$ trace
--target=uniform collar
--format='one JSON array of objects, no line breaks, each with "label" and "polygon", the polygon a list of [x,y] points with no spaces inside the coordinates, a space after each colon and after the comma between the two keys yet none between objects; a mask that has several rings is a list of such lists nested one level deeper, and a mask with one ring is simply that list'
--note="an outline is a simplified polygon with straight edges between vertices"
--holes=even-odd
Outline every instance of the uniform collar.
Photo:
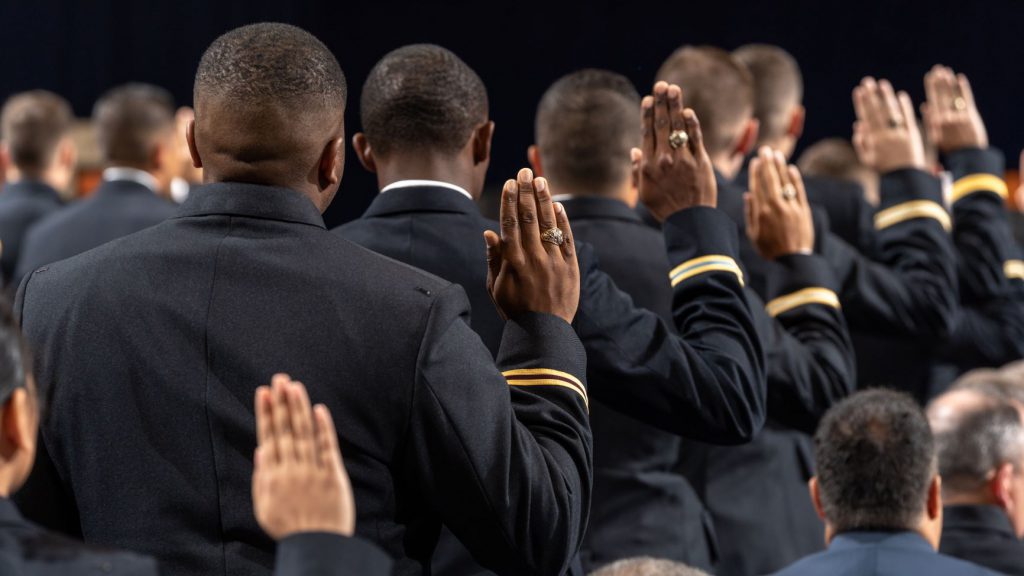
[{"label": "uniform collar", "polygon": [[104,170],[102,174],[103,180],[108,182],[113,181],[131,181],[146,187],[152,192],[157,193],[159,185],[156,178],[146,171],[127,167],[111,167]]},{"label": "uniform collar", "polygon": [[397,189],[418,187],[419,188],[427,187],[436,188],[445,188],[453,190],[460,193],[473,202],[473,197],[468,191],[461,187],[453,184],[441,181],[420,179],[405,180],[397,181],[386,186],[379,192],[383,193]]},{"label": "uniform collar", "polygon": [[23,518],[14,503],[9,498],[0,498],[0,524],[22,524],[25,522]]},{"label": "uniform collar", "polygon": [[839,534],[834,537],[828,548],[829,551],[836,551],[853,549],[857,548],[882,546],[888,548],[898,548],[923,552],[936,553],[933,547],[919,534],[910,531],[890,532],[879,532],[853,531]]},{"label": "uniform collar", "polygon": [[643,221],[634,209],[630,208],[626,203],[616,199],[590,196],[582,197],[570,197],[556,198],[556,200],[562,203],[571,221],[582,219],[615,219],[643,225]]},{"label": "uniform collar", "polygon": [[312,201],[298,192],[291,189],[251,184],[225,182],[208,184],[193,188],[185,201],[181,206],[175,218],[218,215],[248,217],[299,223],[325,228],[323,217]]},{"label": "uniform collar", "polygon": [[980,531],[997,532],[1015,540],[1017,539],[1007,514],[998,507],[990,505],[952,505],[944,507],[943,516],[943,523],[945,528],[964,529],[974,531]]},{"label": "uniform collar", "polygon": [[474,215],[479,217],[480,213],[476,204],[464,190],[456,189],[449,185],[442,186],[429,180],[427,184],[385,188],[386,193],[379,194],[373,201],[365,213],[363,217],[375,217],[391,214],[411,212],[450,212]]},{"label": "uniform collar", "polygon": [[34,198],[51,200],[57,203],[62,202],[58,192],[50,186],[40,181],[28,180],[23,180],[16,182],[8,183],[3,187],[2,194],[14,197]]}]

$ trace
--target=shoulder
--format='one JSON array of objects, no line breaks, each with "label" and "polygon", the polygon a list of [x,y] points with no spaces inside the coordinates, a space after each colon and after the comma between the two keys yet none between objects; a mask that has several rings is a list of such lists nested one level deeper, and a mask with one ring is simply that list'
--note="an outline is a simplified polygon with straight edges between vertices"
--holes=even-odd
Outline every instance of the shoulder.
[{"label": "shoulder", "polygon": [[157,562],[151,558],[132,553],[114,551],[88,545],[57,534],[45,531],[34,526],[27,526],[17,531],[18,550],[8,550],[5,556],[14,564],[20,565],[21,573],[54,575],[86,573],[99,573],[130,576],[157,576],[159,571]]}]

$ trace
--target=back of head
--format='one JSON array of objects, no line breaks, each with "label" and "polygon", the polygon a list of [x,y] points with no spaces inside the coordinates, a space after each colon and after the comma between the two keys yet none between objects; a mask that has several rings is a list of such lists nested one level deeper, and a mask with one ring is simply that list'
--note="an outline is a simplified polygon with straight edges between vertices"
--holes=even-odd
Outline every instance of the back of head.
[{"label": "back of head", "polygon": [[488,100],[486,90],[479,76],[455,54],[439,45],[417,44],[399,48],[385,55],[372,69],[362,91],[360,104],[363,129],[376,157],[383,158],[391,154],[409,152],[427,154],[454,155],[466,145],[476,127],[488,119]]},{"label": "back of head", "polygon": [[705,146],[711,155],[729,152],[745,123],[753,115],[754,101],[754,85],[750,72],[735,58],[726,51],[711,46],[685,46],[676,50],[662,65],[657,73],[657,79],[679,85],[683,91],[684,105],[694,110],[700,120],[704,136]]},{"label": "back of head", "polygon": [[853,181],[857,181],[861,171],[869,169],[860,162],[855,150],[850,142],[841,138],[827,138],[817,142],[806,149],[801,155],[798,161],[798,166],[802,174]]},{"label": "back of head", "polygon": [[103,94],[94,106],[93,115],[101,157],[107,164],[148,169],[157,145],[167,140],[169,134],[173,132],[175,108],[173,98],[166,90],[152,85],[140,83],[130,83],[112,89]]},{"label": "back of head", "polygon": [[754,116],[760,121],[760,138],[762,142],[771,142],[786,135],[789,128],[792,110],[801,102],[803,94],[803,82],[800,70],[796,61],[788,52],[777,46],[762,44],[749,44],[736,49],[733,53],[737,60],[746,66],[752,76],[754,84]]},{"label": "back of head", "polygon": [[915,529],[926,511],[930,484],[935,472],[935,447],[928,423],[921,408],[907,394],[881,389],[873,389],[854,394],[831,408],[822,420],[814,437],[818,484],[821,503],[826,520],[836,533],[857,530],[901,531]]},{"label": "back of head", "polygon": [[949,392],[964,390],[976,391],[985,395],[1006,401],[1015,402],[1024,407],[1024,385],[1013,373],[1014,367],[1011,365],[1003,369],[981,368],[969,371],[956,380],[951,386]]},{"label": "back of head", "polygon": [[27,178],[37,178],[50,164],[56,152],[58,144],[70,131],[74,117],[69,103],[63,98],[53,93],[43,90],[34,90],[13,95],[6,101],[0,114],[0,134],[7,149],[12,163]]},{"label": "back of head", "polygon": [[642,134],[639,119],[640,97],[631,82],[621,75],[602,70],[586,69],[564,76],[553,84],[542,97],[536,117],[536,137],[545,174],[556,186],[571,189],[574,193],[600,195],[614,192],[631,174],[630,149],[641,146]]},{"label": "back of head", "polygon": [[978,397],[976,402],[960,402],[958,409],[952,410],[938,421],[933,420],[937,450],[939,471],[943,479],[943,492],[951,496],[977,493],[984,489],[994,473],[1003,464],[1010,463],[1017,467],[1024,461],[1024,427],[1018,407],[1007,399],[978,390],[962,388],[946,395],[972,395]]},{"label": "back of head", "polygon": [[667,560],[644,557],[638,557],[621,560],[606,566],[590,574],[589,576],[708,576],[704,572],[680,563]]},{"label": "back of head", "polygon": [[327,47],[311,34],[295,26],[277,23],[257,23],[238,28],[221,35],[205,51],[198,66],[194,86],[195,125],[194,134],[195,148],[202,160],[206,181],[236,181],[260,184],[289,185],[310,182],[327,143],[344,135],[344,113],[347,94],[346,80],[337,60]]}]

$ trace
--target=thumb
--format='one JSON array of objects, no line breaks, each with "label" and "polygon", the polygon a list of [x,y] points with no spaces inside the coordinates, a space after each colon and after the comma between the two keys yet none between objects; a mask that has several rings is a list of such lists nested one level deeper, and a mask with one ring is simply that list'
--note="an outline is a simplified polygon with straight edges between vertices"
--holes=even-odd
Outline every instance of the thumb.
[{"label": "thumb", "polygon": [[488,266],[488,271],[487,286],[489,291],[491,291],[495,281],[500,272],[502,263],[502,247],[500,237],[493,231],[488,230],[484,232],[484,237],[486,248],[486,258]]},{"label": "thumb", "polygon": [[744,195],[744,209],[747,233],[748,237],[752,238],[752,239],[757,237],[757,224],[754,207],[754,195],[750,192],[746,192]]}]

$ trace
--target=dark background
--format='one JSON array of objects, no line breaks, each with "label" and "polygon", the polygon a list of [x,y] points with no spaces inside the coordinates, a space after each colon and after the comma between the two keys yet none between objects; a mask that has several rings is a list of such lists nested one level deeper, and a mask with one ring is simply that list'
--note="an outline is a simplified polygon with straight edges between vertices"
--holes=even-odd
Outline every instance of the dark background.
[{"label": "dark background", "polygon": [[[100,0],[94,1],[0,0],[0,97],[28,88],[45,87],[69,97],[79,115],[88,116],[93,101],[105,89],[128,80],[149,81],[169,88],[181,104],[190,103],[192,77],[201,52],[218,34],[247,22],[273,20],[294,23],[312,31],[335,52],[349,80],[348,132],[358,129],[358,91],[371,66],[388,51],[406,43],[434,42],[452,49],[480,74],[489,90],[492,117],[497,123],[490,183],[501,182],[525,164],[525,150],[532,140],[534,108],[545,88],[560,75],[584,66],[609,68],[627,75],[641,88],[648,86],[658,65],[675,48],[683,43],[712,44],[730,49],[752,41],[779,44],[794,54],[804,69],[808,115],[804,143],[834,135],[848,136],[853,118],[848,93],[862,75],[886,76],[920,102],[922,74],[937,61],[969,74],[993,144],[1005,150],[1011,167],[1024,143],[1024,76],[1024,3],[1020,0],[949,0],[781,1],[744,2],[720,0],[660,2],[593,1],[569,4],[530,2],[393,2],[253,0]],[[359,216],[375,193],[375,182],[357,163],[351,153],[340,195],[326,216],[331,224]]]}]

